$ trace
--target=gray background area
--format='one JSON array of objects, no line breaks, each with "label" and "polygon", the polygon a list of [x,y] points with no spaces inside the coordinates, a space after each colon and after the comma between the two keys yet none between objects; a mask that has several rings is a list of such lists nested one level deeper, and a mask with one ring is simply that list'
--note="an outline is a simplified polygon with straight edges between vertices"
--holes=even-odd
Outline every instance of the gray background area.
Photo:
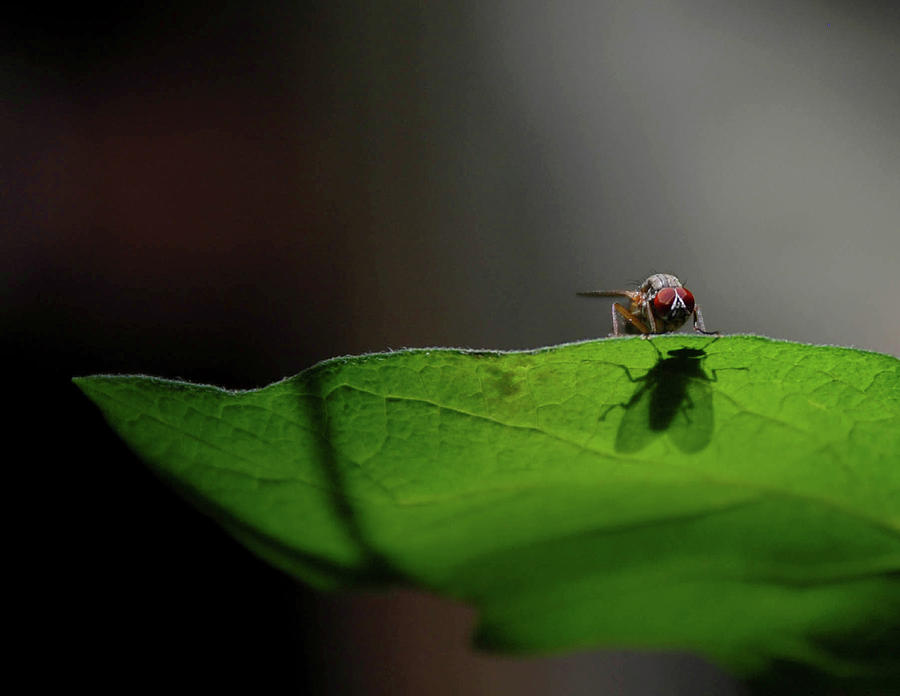
[{"label": "gray background area", "polygon": [[[608,301],[574,297],[575,290],[618,288],[656,271],[674,272],[693,290],[710,329],[857,347],[900,355],[897,304],[900,293],[900,12],[893,3],[652,1],[648,2],[394,2],[223,5],[214,13],[194,3],[163,3],[151,14],[74,12],[48,27],[38,12],[18,14],[4,38],[0,146],[4,334],[20,370],[42,369],[54,379],[92,371],[145,372],[241,387],[259,386],[335,355],[425,346],[521,349],[604,336],[610,329]],[[223,620],[201,638],[243,654],[266,630],[252,620],[259,597],[277,597],[265,610],[293,616],[294,643],[260,673],[303,671],[305,683],[350,693],[697,694],[735,694],[739,687],[697,658],[604,653],[521,662],[472,654],[464,644],[474,618],[467,608],[409,593],[341,598],[301,595],[149,478],[132,479],[125,451],[115,451],[118,504],[95,486],[69,519],[88,526],[78,550],[108,572],[110,519],[129,542],[115,542],[129,580],[91,595],[95,621],[133,642],[162,621],[176,632],[220,614],[218,601],[245,613],[244,623]],[[118,606],[136,595],[167,598],[127,621],[117,618]],[[242,581],[217,595],[209,590],[235,562]],[[146,666],[110,639],[108,649],[138,671]],[[211,674],[221,666],[213,655],[195,669]],[[198,555],[197,547],[222,543],[217,557]],[[86,406],[67,392],[71,413]]]}]

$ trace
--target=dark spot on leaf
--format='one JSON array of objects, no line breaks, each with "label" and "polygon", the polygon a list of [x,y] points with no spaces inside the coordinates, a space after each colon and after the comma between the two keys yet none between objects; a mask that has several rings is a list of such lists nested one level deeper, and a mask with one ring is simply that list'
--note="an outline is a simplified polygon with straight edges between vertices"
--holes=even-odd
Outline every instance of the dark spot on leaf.
[{"label": "dark spot on leaf", "polygon": [[515,380],[515,373],[508,371],[504,371],[495,367],[489,367],[487,370],[487,377],[484,381],[486,392],[494,392],[506,397],[512,396],[521,390],[521,384]]}]

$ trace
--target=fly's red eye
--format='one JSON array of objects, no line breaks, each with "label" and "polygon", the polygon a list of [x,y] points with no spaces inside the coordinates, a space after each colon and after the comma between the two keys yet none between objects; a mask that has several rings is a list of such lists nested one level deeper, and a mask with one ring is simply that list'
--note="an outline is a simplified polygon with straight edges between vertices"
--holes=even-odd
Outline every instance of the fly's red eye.
[{"label": "fly's red eye", "polygon": [[675,291],[683,302],[688,313],[693,312],[695,306],[695,302],[694,297],[690,291],[684,288],[679,288]]},{"label": "fly's red eye", "polygon": [[675,289],[668,287],[661,289],[656,295],[653,300],[655,310],[660,314],[665,314],[669,312],[675,300],[676,294]]}]

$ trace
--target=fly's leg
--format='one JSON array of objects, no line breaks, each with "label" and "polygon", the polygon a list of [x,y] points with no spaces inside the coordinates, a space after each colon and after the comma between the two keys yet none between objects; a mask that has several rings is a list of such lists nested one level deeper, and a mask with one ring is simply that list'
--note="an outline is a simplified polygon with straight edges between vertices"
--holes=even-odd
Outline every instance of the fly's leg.
[{"label": "fly's leg", "polygon": [[611,336],[619,336],[623,335],[619,322],[618,315],[616,309],[617,306],[621,306],[618,303],[614,303],[611,308],[611,315],[613,330]]},{"label": "fly's leg", "polygon": [[[619,303],[614,303],[611,309],[611,313],[613,328],[612,336],[621,336],[625,335],[623,324],[619,320],[619,315],[629,324],[635,327],[639,333],[646,335],[650,332],[642,321],[636,316]],[[580,296],[593,297],[624,297],[630,299],[633,304],[639,302],[642,296],[640,292],[625,290],[610,290],[608,291],[591,291],[577,292],[576,294]]]},{"label": "fly's leg", "polygon": [[659,334],[652,307],[647,299],[642,302],[642,307],[644,311],[644,315],[648,318],[650,326],[650,330],[642,336],[644,338],[650,338],[649,334]]},{"label": "fly's leg", "polygon": [[694,322],[693,327],[696,332],[708,335],[719,335],[719,331],[708,331],[705,326],[699,306],[695,306],[693,314]]},{"label": "fly's leg", "polygon": [[614,303],[612,307],[613,333],[614,336],[620,336],[624,335],[618,316],[619,315],[626,321],[637,329],[643,335],[648,335],[650,331],[643,321],[619,303]]}]

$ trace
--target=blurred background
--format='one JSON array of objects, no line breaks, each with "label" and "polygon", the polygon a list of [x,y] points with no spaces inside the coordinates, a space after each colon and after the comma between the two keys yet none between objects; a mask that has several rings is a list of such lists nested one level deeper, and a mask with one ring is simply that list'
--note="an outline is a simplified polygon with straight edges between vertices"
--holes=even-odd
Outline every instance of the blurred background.
[{"label": "blurred background", "polygon": [[521,349],[604,336],[610,329],[609,302],[575,297],[575,290],[619,288],[657,271],[675,272],[695,294],[711,329],[900,353],[895,305],[900,289],[900,6],[893,3],[819,1],[731,3],[680,0],[538,2],[505,0],[208,3],[164,0],[154,4],[17,6],[4,13],[0,70],[0,250],[3,356],[12,385],[10,436],[25,439],[28,453],[7,463],[9,492],[19,510],[12,531],[28,590],[19,648],[71,679],[103,689],[132,685],[310,689],[322,693],[381,694],[738,694],[740,687],[709,664],[688,656],[605,652],[527,661],[473,654],[465,645],[475,617],[466,607],[408,592],[320,597],[256,560],[144,470],[68,380],[75,374],[137,372],[237,387],[259,387],[334,355],[427,346]]}]

